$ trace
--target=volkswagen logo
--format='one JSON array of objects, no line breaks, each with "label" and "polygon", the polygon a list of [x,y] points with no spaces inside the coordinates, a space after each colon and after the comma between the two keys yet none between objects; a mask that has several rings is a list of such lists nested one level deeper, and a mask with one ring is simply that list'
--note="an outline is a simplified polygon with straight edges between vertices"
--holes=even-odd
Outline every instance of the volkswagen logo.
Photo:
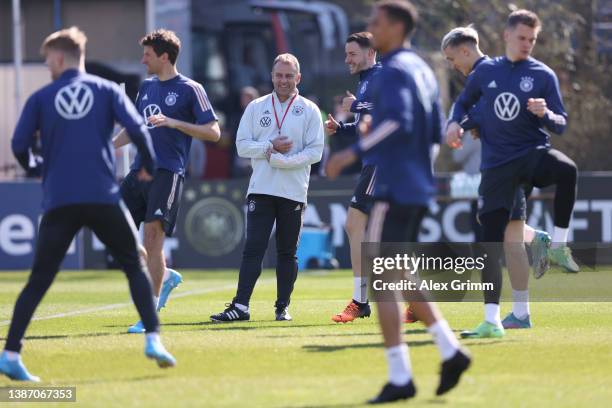
[{"label": "volkswagen logo", "polygon": [[161,109],[158,105],[154,104],[150,104],[145,107],[143,111],[144,120],[145,120],[147,128],[152,129],[156,127],[148,122],[148,118],[152,116],[162,114]]},{"label": "volkswagen logo", "polygon": [[496,116],[500,119],[504,121],[511,121],[515,119],[518,115],[520,111],[520,103],[517,97],[513,94],[508,92],[504,92],[497,96],[494,102],[494,109]]},{"label": "volkswagen logo", "polygon": [[263,127],[268,127],[271,125],[271,121],[272,122],[270,117],[265,116],[260,119],[260,126]]},{"label": "volkswagen logo", "polygon": [[85,83],[77,82],[62,87],[56,94],[54,103],[55,108],[59,115],[68,120],[75,120],[83,118],[91,109],[93,105],[94,99],[93,93],[89,87]]}]

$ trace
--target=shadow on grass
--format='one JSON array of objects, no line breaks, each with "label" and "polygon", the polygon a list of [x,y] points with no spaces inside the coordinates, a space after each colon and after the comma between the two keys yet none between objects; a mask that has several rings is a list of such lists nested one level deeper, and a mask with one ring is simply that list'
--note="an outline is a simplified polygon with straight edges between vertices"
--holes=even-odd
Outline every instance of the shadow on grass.
[{"label": "shadow on grass", "polygon": [[294,335],[296,334],[288,335],[270,335],[256,336],[262,338],[291,338],[300,337],[304,338],[313,337],[342,337],[365,336],[373,336],[375,335],[380,336],[380,332],[352,332],[348,333],[343,333],[325,334],[321,334],[315,333],[308,335]]},{"label": "shadow on grass", "polygon": [[359,403],[353,403],[349,404],[339,403],[335,404],[315,405],[302,405],[291,408],[352,408],[362,406],[367,406],[365,402],[361,402]]},{"label": "shadow on grass", "polygon": [[[305,345],[301,347],[309,352],[332,352],[347,349],[379,348],[383,347],[383,342],[376,342],[374,343],[361,343],[353,344],[331,345]],[[432,340],[422,340],[418,341],[411,341],[407,342],[409,347],[417,347],[430,345],[434,344]]]},{"label": "shadow on grass", "polygon": [[[277,322],[273,320],[267,320],[261,321],[249,322],[217,323],[209,321],[202,322],[170,323],[162,323],[162,327],[165,326],[171,327],[176,326],[199,326],[203,330],[208,329],[222,331],[241,331],[263,329],[288,329],[295,328],[318,327],[328,327],[328,324],[294,324],[291,322]],[[271,324],[261,325],[257,323],[275,323]]]},{"label": "shadow on grass", "polygon": [[[44,335],[40,336],[36,335],[32,336],[27,336],[23,339],[28,340],[52,340],[57,339],[76,338],[99,337],[129,334],[127,333],[115,333],[106,332],[102,333],[88,333],[72,334],[50,335]],[[7,339],[0,336],[0,341],[4,341]]]},{"label": "shadow on grass", "polygon": [[[316,333],[308,335],[270,335],[258,336],[264,338],[305,337],[342,337],[365,336],[382,335],[380,331],[374,332],[348,332],[325,334],[320,334]],[[413,335],[426,334],[428,333],[426,329],[409,329],[404,332],[405,335]],[[452,331],[457,333],[463,330],[454,330]],[[334,327],[332,324],[330,327]]]},{"label": "shadow on grass", "polygon": [[484,338],[486,339],[463,339],[460,344],[471,347],[480,346],[486,346],[498,344],[505,344],[514,342],[514,340],[508,339],[501,340],[497,339],[488,339]]},{"label": "shadow on grass", "polygon": [[[365,401],[361,401],[348,404],[344,403],[331,404],[315,405],[303,405],[292,407],[293,408],[334,408],[357,407],[366,407],[371,406]],[[419,401],[419,406],[426,405],[435,405],[439,406],[448,404],[447,400],[437,397],[439,398],[431,398],[425,401]],[[398,401],[398,403],[405,403],[411,400],[401,400],[403,401]]]},{"label": "shadow on grass", "polygon": [[83,380],[71,381],[71,384],[80,385],[100,384],[118,382],[124,383],[125,382],[135,382],[153,380],[158,379],[167,378],[167,376],[162,374],[155,374],[157,375],[152,375],[136,377],[132,378],[119,378],[99,379]]}]

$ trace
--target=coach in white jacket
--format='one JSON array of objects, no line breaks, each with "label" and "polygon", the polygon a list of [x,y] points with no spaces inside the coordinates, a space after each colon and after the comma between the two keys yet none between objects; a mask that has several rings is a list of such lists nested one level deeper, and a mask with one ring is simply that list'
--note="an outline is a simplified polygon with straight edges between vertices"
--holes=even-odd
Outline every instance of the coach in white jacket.
[{"label": "coach in white jacket", "polygon": [[250,319],[249,301],[262,268],[262,262],[273,226],[276,221],[277,268],[277,300],[275,304],[276,320],[292,320],[287,310],[297,275],[296,251],[307,197],[311,165],[321,160],[324,144],[324,133],[320,111],[314,103],[300,95],[297,88],[301,78],[299,62],[292,54],[281,54],[274,60],[272,72],[273,92],[250,102],[241,119],[236,140],[238,156],[250,158],[253,170],[247,194],[247,233],[236,296],[224,311],[210,317],[215,322],[228,322]]}]

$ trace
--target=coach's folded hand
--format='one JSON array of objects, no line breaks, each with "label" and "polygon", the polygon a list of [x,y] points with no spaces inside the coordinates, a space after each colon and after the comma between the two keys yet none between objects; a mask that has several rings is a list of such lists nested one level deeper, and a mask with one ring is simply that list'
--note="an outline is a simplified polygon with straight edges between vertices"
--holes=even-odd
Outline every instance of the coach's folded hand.
[{"label": "coach's folded hand", "polygon": [[456,149],[462,147],[461,138],[464,132],[460,125],[456,122],[452,122],[447,128],[446,135],[446,142],[451,148]]},{"label": "coach's folded hand", "polygon": [[337,122],[331,114],[328,114],[328,120],[326,120],[324,124],[325,126],[325,131],[327,135],[331,135],[335,133],[339,127],[339,122]]},{"label": "coach's folded hand", "polygon": [[278,136],[278,137],[272,140],[271,140],[274,150],[278,152],[283,154],[289,152],[293,144],[291,140],[286,136]]}]

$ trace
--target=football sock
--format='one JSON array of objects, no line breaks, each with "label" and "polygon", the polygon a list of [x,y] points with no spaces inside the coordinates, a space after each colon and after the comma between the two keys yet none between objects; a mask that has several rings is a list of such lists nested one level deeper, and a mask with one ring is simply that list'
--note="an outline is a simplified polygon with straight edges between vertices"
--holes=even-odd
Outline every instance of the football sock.
[{"label": "football sock", "polygon": [[353,299],[360,303],[366,303],[368,299],[367,298],[367,278],[361,277],[354,277],[354,286]]},{"label": "football sock", "polygon": [[389,382],[397,386],[405,385],[410,381],[412,374],[408,352],[408,348],[406,344],[402,344],[384,349],[388,365]]},{"label": "football sock", "polygon": [[427,328],[428,331],[432,336],[440,352],[442,360],[446,360],[452,357],[460,347],[459,343],[450,328],[446,320],[439,320]]},{"label": "football sock", "polygon": [[529,305],[529,290],[524,290],[522,291],[513,289],[512,292],[513,303],[512,308],[512,312],[514,316],[520,319],[524,319],[530,314]]},{"label": "football sock", "polygon": [[234,305],[235,307],[243,312],[247,312],[249,311],[249,307],[238,303],[235,303]]},{"label": "football sock", "polygon": [[500,308],[500,304],[488,303],[486,304],[485,305],[485,319],[486,321],[499,327],[501,327]]},{"label": "football sock", "polygon": [[568,228],[563,228],[555,226],[553,232],[552,243],[551,247],[556,248],[563,246],[567,243],[568,235]]}]

